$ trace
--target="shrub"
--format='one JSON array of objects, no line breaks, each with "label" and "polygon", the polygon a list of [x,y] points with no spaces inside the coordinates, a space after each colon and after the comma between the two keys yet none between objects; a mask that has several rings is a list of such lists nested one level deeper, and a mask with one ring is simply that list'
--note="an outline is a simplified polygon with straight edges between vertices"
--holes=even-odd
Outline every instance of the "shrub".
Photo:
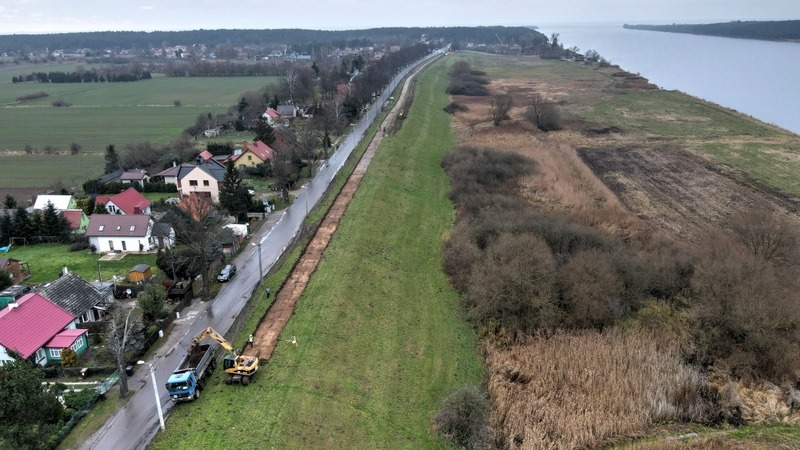
[{"label": "shrub", "polygon": [[453,101],[443,108],[443,110],[449,114],[453,114],[456,112],[463,112],[468,110],[467,106],[454,101]]},{"label": "shrub", "polygon": [[576,254],[565,264],[561,266],[559,273],[559,280],[562,300],[566,311],[566,325],[583,328],[600,328],[613,324],[616,319],[622,317],[630,310],[623,302],[623,284],[618,274],[605,254],[597,250],[586,250]]},{"label": "shrub", "polygon": [[540,94],[535,94],[531,99],[531,105],[526,109],[525,117],[538,128],[543,131],[554,131],[562,128],[561,119],[558,109],[554,102],[544,99]]},{"label": "shrub", "polygon": [[49,96],[49,94],[43,91],[39,91],[41,92],[26,95],[22,96],[16,98],[16,101],[21,102],[30,101]]},{"label": "shrub", "polygon": [[445,399],[434,418],[434,428],[455,445],[469,449],[484,447],[489,443],[488,421],[489,401],[486,394],[477,386],[466,386],[456,390]]},{"label": "shrub", "polygon": [[800,324],[800,302],[798,298],[798,272],[792,267],[783,267],[772,264],[723,233],[717,232],[706,238],[691,280],[691,285],[695,302],[691,310],[695,325],[694,329],[699,361],[708,364],[720,364],[731,369],[734,376],[749,378],[766,377],[776,381],[787,379],[794,380],[800,370],[800,336],[797,331]]},{"label": "shrub", "polygon": [[57,100],[52,102],[52,106],[55,107],[68,107],[73,105],[63,100]]},{"label": "shrub", "polygon": [[137,296],[137,305],[141,308],[143,316],[146,320],[153,321],[157,320],[160,316],[166,300],[166,291],[160,284],[154,283],[148,283],[144,288]]},{"label": "shrub", "polygon": [[539,328],[548,328],[556,326],[561,318],[556,302],[556,263],[551,252],[546,243],[538,237],[528,234],[517,235],[504,233],[488,246],[484,254],[484,263],[473,268],[467,296],[470,316],[483,325],[492,325],[509,332],[512,337],[519,333],[532,332]]}]

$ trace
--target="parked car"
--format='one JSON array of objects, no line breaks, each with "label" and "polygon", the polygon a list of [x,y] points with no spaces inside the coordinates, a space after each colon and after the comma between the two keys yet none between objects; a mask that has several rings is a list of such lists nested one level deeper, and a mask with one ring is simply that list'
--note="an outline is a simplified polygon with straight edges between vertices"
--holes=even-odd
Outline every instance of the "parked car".
[{"label": "parked car", "polygon": [[230,280],[236,273],[236,266],[232,264],[228,264],[222,269],[216,279],[220,282],[225,282]]}]

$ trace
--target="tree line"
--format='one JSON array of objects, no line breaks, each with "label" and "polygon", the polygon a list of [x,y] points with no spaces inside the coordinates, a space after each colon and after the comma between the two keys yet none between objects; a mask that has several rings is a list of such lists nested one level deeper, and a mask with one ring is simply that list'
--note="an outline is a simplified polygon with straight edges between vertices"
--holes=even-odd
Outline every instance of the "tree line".
[{"label": "tree line", "polygon": [[66,72],[60,71],[46,72],[34,72],[26,75],[12,76],[12,83],[32,82],[45,83],[76,83],[109,82],[129,82],[150,79],[152,78],[151,73],[147,71],[137,72],[118,72],[109,70],[101,72],[94,70]]},{"label": "tree line", "polygon": [[630,29],[682,33],[737,38],[782,41],[794,41],[800,39],[800,20],[787,20],[783,21],[737,21],[721,23],[703,24],[637,25],[624,24],[623,28]]}]

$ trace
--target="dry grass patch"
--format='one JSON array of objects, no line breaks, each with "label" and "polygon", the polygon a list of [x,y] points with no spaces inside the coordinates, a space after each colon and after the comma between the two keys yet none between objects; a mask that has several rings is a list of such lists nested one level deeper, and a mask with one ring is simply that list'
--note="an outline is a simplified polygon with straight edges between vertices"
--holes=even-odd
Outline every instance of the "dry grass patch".
[{"label": "dry grass patch", "polygon": [[682,364],[677,346],[670,340],[639,332],[624,332],[615,329],[602,333],[591,331],[567,333],[560,332],[549,338],[531,338],[528,343],[507,349],[490,348],[487,352],[489,379],[488,388],[495,407],[492,418],[495,429],[508,440],[502,446],[511,449],[570,449],[591,447],[643,434],[658,422],[701,420],[707,413],[707,402],[697,394],[705,389],[706,381],[699,373]]}]

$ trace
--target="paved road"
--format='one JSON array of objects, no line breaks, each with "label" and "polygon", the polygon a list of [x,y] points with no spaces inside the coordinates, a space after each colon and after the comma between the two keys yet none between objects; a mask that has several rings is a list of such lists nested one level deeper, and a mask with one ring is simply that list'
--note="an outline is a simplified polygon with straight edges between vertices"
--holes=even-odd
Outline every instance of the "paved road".
[{"label": "paved road", "polygon": [[[165,416],[173,406],[163,384],[180,361],[192,337],[209,325],[222,334],[227,333],[239,313],[247,302],[263,275],[259,273],[258,257],[260,252],[262,271],[268,272],[301,228],[307,214],[321,198],[330,183],[364,135],[383,105],[399,82],[413,67],[409,66],[399,73],[358,122],[354,124],[351,132],[340,144],[338,149],[304,188],[293,204],[284,212],[271,215],[269,221],[252,237],[251,242],[261,242],[260,250],[255,246],[249,246],[235,260],[239,271],[232,281],[224,285],[214,300],[209,302],[197,302],[183,312],[183,317],[176,321],[166,343],[148,363],[152,363],[155,373],[159,397]],[[155,401],[148,371],[142,366],[129,381],[129,386],[136,390],[123,408],[116,412],[104,426],[82,445],[81,449],[104,450],[131,450],[145,448],[159,430],[159,423]]]}]

